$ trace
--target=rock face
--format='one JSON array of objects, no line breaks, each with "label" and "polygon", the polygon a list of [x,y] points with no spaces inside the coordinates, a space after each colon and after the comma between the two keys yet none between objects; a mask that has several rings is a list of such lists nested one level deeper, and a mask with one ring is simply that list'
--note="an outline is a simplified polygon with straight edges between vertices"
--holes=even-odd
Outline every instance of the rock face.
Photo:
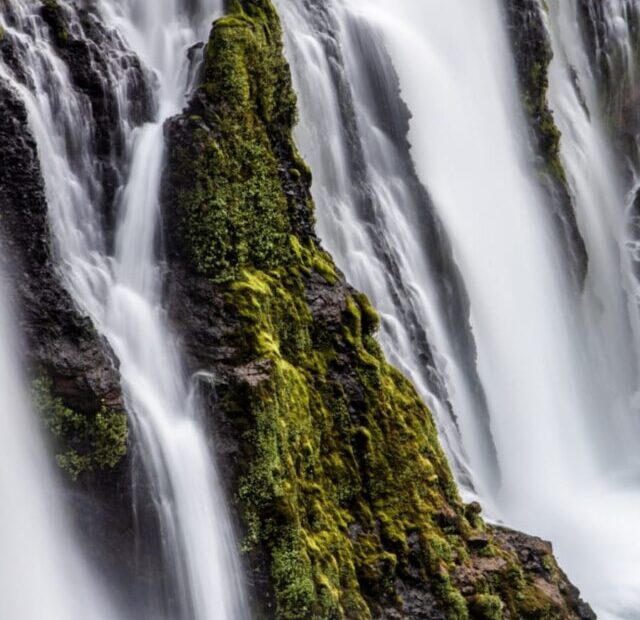
[{"label": "rock face", "polygon": [[47,206],[36,146],[29,129],[24,105],[8,87],[0,83],[0,138],[4,147],[0,150],[0,199],[2,210],[3,260],[11,262],[7,271],[14,276],[14,288],[21,310],[20,318],[25,336],[30,366],[50,376],[56,386],[56,391],[71,406],[83,412],[95,410],[102,403],[117,407],[122,407],[118,376],[113,359],[105,345],[96,335],[89,320],[80,316],[71,299],[62,286],[54,267],[51,255],[51,244],[47,220]]},{"label": "rock face", "polygon": [[541,188],[548,197],[547,203],[554,206],[551,214],[559,239],[559,243],[565,250],[577,284],[581,288],[587,275],[588,257],[586,247],[578,226],[572,197],[569,190],[565,172],[560,157],[560,135],[547,100],[548,80],[548,68],[553,56],[539,0],[504,0],[506,20],[509,30],[524,111],[529,125],[529,140],[536,157],[536,164]]},{"label": "rock face", "polygon": [[[41,17],[48,26],[59,57],[66,63],[73,87],[85,97],[87,117],[93,118],[95,132],[93,136],[92,152],[94,156],[97,180],[94,201],[104,219],[105,229],[109,236],[115,228],[114,222],[116,190],[124,183],[123,172],[126,163],[127,151],[122,124],[123,115],[132,125],[139,125],[151,119],[154,112],[154,98],[150,88],[154,79],[142,65],[140,60],[125,44],[116,30],[105,27],[95,12],[81,6],[74,5],[72,10],[54,0],[43,2]],[[118,93],[125,93],[125,99],[119,99]],[[112,70],[116,65],[117,73]]]},{"label": "rock face", "polygon": [[479,508],[461,503],[429,412],[407,380],[387,363],[374,337],[379,319],[366,298],[349,287],[313,233],[313,207],[309,190],[311,176],[291,140],[296,108],[288,67],[283,57],[279,20],[269,0],[232,1],[230,15],[216,22],[204,53],[202,83],[185,112],[167,123],[168,161],[165,178],[164,227],[171,318],[183,339],[191,371],[198,377],[216,451],[241,528],[256,617],[286,619],[381,618],[594,618],[558,568],[547,544],[524,535],[486,526],[478,515]]}]

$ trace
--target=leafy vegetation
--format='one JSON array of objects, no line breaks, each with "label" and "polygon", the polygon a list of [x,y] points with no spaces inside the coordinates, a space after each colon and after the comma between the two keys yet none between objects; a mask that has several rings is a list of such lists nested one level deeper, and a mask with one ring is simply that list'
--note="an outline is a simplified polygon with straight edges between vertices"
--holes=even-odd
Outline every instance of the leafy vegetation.
[{"label": "leafy vegetation", "polygon": [[44,426],[53,437],[57,463],[68,475],[72,480],[76,480],[81,474],[102,469],[112,469],[118,465],[127,453],[128,435],[128,426],[126,413],[112,411],[103,405],[92,417],[76,412],[65,405],[62,399],[53,394],[53,385],[50,379],[43,377],[33,381],[32,394],[35,407],[39,414]]}]

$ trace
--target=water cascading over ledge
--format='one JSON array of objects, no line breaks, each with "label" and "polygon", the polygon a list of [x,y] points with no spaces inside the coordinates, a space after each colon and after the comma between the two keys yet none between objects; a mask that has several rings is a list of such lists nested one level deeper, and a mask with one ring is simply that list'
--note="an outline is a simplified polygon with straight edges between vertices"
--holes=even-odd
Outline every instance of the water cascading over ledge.
[{"label": "water cascading over ledge", "polygon": [[[313,194],[318,208],[318,234],[336,261],[342,266],[350,282],[367,293],[382,317],[380,338],[391,363],[408,375],[435,413],[440,435],[459,481],[467,493],[479,492],[480,477],[497,485],[500,475],[491,433],[485,395],[476,370],[476,350],[470,325],[468,295],[452,254],[450,241],[431,199],[416,174],[407,137],[411,114],[399,95],[398,78],[379,31],[371,27],[367,20],[329,2],[312,6],[281,1],[288,55],[292,61],[295,85],[300,97],[301,118],[294,132],[314,172]],[[481,463],[486,475],[481,477],[470,470],[470,461]],[[456,389],[451,389],[451,374],[457,377]]]},{"label": "water cascading over ledge", "polygon": [[[156,250],[156,223],[163,150],[162,121],[178,110],[190,79],[188,51],[221,8],[214,1],[185,7],[173,2],[136,12],[127,2],[105,2],[91,10],[59,1],[2,2],[2,79],[21,114],[6,123],[9,135],[21,121],[23,133],[5,155],[28,162],[33,173],[23,188],[11,174],[4,177],[7,234],[27,257],[24,288],[27,332],[44,337],[36,350],[48,365],[33,364],[34,396],[55,439],[58,463],[71,477],[78,517],[98,563],[114,587],[114,599],[136,617],[244,618],[245,606],[236,546],[207,441],[200,425],[197,401],[182,370],[178,346],[165,323]],[[110,411],[100,372],[91,365],[101,353],[110,367],[116,359],[123,393],[116,387],[110,397],[129,412],[130,434],[121,411]],[[56,307],[61,306],[71,318],[46,316]],[[78,319],[77,313],[87,314],[93,322]],[[29,160],[36,146],[39,162]],[[175,46],[175,54],[165,54],[168,45]]]},{"label": "water cascading over ledge", "polygon": [[[637,302],[625,252],[636,254],[637,244],[624,236],[622,223],[629,200],[615,179],[634,157],[627,152],[618,160],[610,153],[588,67],[574,59],[580,19],[559,19],[559,15],[590,3],[554,2],[423,3],[352,0],[327,4],[320,28],[309,16],[322,13],[308,4],[284,10],[291,57],[302,93],[301,147],[313,163],[321,234],[350,280],[374,296],[387,323],[382,343],[392,360],[402,345],[402,317],[377,300],[376,252],[359,241],[368,236],[370,224],[359,215],[348,186],[335,189],[350,160],[338,146],[351,139],[350,121],[331,100],[345,100],[345,87],[337,78],[335,46],[357,67],[349,77],[362,136],[371,133],[365,153],[371,171],[390,149],[370,148],[377,143],[399,144],[396,135],[375,111],[376,104],[390,111],[399,106],[386,98],[388,76],[369,69],[377,45],[353,34],[352,22],[363,24],[384,42],[399,75],[403,98],[413,113],[408,132],[417,173],[430,192],[467,290],[479,378],[488,402],[487,411],[502,475],[502,486],[488,480],[482,452],[468,448],[479,438],[463,422],[476,416],[467,401],[452,399],[466,456],[461,483],[469,472],[492,516],[551,537],[570,571],[588,590],[603,617],[625,618],[637,608],[636,540],[631,517],[637,510],[635,448],[638,438],[634,389]],[[631,52],[638,6],[633,2],[595,3],[606,22],[595,26],[605,42],[599,59],[631,69],[610,96],[614,101],[633,101]],[[461,360],[452,355],[447,334],[437,331],[444,319],[429,304],[430,281],[416,269],[407,279],[421,305],[449,394],[458,396],[466,388],[456,372]],[[406,218],[407,202],[384,200],[402,182],[392,173],[372,186],[386,221],[394,223]],[[400,235],[390,225],[384,232],[413,267],[417,262],[416,226]],[[365,87],[369,73],[376,75],[376,93],[386,93],[373,104]],[[421,370],[408,354],[403,360],[415,378]],[[633,135],[633,114],[623,129]],[[323,131],[314,130],[316,117],[322,117]],[[569,121],[558,114],[561,107],[569,108]],[[560,30],[553,40],[547,30]],[[339,209],[326,196],[336,196]],[[359,248],[352,256],[343,249]]]}]

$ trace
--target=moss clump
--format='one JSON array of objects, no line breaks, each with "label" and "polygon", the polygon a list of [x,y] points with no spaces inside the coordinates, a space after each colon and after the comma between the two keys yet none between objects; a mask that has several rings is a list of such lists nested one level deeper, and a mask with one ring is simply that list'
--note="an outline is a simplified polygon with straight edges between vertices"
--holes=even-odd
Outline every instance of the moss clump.
[{"label": "moss clump", "polygon": [[521,79],[523,104],[532,128],[532,132],[538,151],[542,158],[539,170],[541,174],[549,174],[557,182],[566,184],[566,174],[560,158],[560,147],[561,135],[547,101],[547,95],[549,86],[548,75],[548,66],[552,58],[551,50],[547,42],[540,49],[544,59],[533,62]]},{"label": "moss clump", "polygon": [[42,0],[41,15],[46,24],[50,27],[56,43],[59,47],[64,47],[68,44],[69,38],[69,34],[67,30],[66,22],[61,8],[57,0]]},{"label": "moss clump", "polygon": [[127,417],[124,413],[112,411],[103,405],[93,416],[83,415],[67,407],[61,399],[53,394],[53,384],[49,378],[39,378],[32,382],[32,394],[35,407],[41,417],[44,426],[53,438],[57,464],[69,475],[72,480],[76,480],[81,474],[98,470],[112,469],[118,465],[127,453],[128,435]]},{"label": "moss clump", "polygon": [[509,0],[507,7],[523,106],[532,129],[531,133],[535,145],[542,159],[541,166],[541,173],[548,172],[557,182],[566,183],[566,175],[560,159],[560,144],[561,134],[557,127],[547,100],[549,85],[548,71],[553,55],[552,49],[538,7],[527,0]]},{"label": "moss clump", "polygon": [[[171,168],[178,177],[188,175],[193,182],[179,192],[180,216],[177,221],[183,240],[183,247],[200,273],[218,281],[228,281],[237,276],[243,267],[253,265],[262,268],[278,267],[292,258],[287,240],[291,230],[287,198],[283,193],[273,141],[283,136],[276,135],[279,127],[292,126],[296,112],[295,100],[288,71],[281,52],[281,34],[279,24],[269,3],[248,3],[244,8],[235,1],[235,12],[215,23],[205,54],[204,79],[198,96],[209,104],[191,116],[193,141],[173,151]],[[215,132],[208,130],[215,124]]]},{"label": "moss clump", "polygon": [[490,594],[480,594],[471,599],[471,610],[474,618],[481,620],[503,620],[503,609],[504,605],[498,596]]}]

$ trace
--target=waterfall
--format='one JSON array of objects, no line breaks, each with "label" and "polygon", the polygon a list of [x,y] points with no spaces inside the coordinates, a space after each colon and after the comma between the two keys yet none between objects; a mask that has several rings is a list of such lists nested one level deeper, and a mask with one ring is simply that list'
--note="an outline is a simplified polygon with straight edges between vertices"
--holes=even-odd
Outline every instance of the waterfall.
[{"label": "waterfall", "polygon": [[0,288],[0,402],[3,414],[3,441],[0,457],[0,543],[2,550],[0,557],[0,617],[39,620],[44,617],[54,620],[113,620],[115,616],[100,586],[80,553],[59,499],[60,488],[50,471],[45,447],[36,424],[35,412],[31,411],[17,364],[19,358],[18,343],[14,338],[15,329],[7,305],[8,287],[3,278]]},{"label": "waterfall", "polygon": [[[625,235],[625,214],[633,197],[610,147],[604,121],[598,118],[598,90],[580,36],[575,2],[550,2],[548,18],[555,55],[551,70],[550,100],[562,133],[562,152],[580,228],[589,251],[590,266],[584,292],[576,291],[534,169],[501,2],[382,0],[336,0],[323,3],[281,1],[289,56],[300,95],[301,119],[296,137],[313,170],[320,236],[352,283],[371,296],[382,315],[381,342],[392,361],[410,376],[432,406],[465,497],[479,497],[489,518],[551,539],[562,564],[603,619],[638,618],[640,584],[637,563],[640,540],[633,525],[640,503],[637,463],[637,296],[629,259],[636,247]],[[611,32],[624,34],[630,1],[607,3]],[[414,172],[403,154],[409,149],[418,176],[432,199],[417,201],[411,190]],[[437,245],[419,223],[440,222]],[[424,326],[431,351],[428,356],[416,331],[416,322]],[[629,44],[617,39],[618,48],[629,51]],[[445,258],[449,242],[454,266]],[[452,314],[457,320],[457,331],[449,327]],[[468,328],[463,313],[468,300]]]},{"label": "waterfall", "polygon": [[[461,482],[471,497],[485,481],[497,481],[499,473],[488,423],[486,399],[475,368],[475,346],[468,325],[468,303],[460,275],[454,263],[449,242],[431,200],[417,178],[405,138],[409,112],[397,96],[397,78],[379,32],[364,19],[344,9],[343,5],[279,2],[285,28],[285,36],[300,99],[301,119],[295,135],[314,173],[313,195],[318,208],[318,229],[323,242],[346,274],[349,281],[371,298],[382,318],[381,340],[391,361],[411,378],[436,414],[441,436]],[[483,470],[483,476],[473,476],[470,463]]]},{"label": "waterfall", "polygon": [[[568,193],[590,261],[583,288],[577,287],[563,239],[553,221],[551,199],[540,183],[505,19],[504,0],[277,0],[301,108],[296,139],[313,172],[319,235],[352,285],[368,294],[381,314],[380,340],[391,362],[408,375],[430,406],[465,500],[481,500],[487,519],[551,539],[561,564],[603,620],[640,620],[640,537],[635,523],[640,510],[640,387],[640,112],[640,66],[634,52],[640,38],[639,0],[531,0],[552,45],[548,98],[558,128]],[[10,314],[0,302],[0,383],[7,437],[0,455],[1,617],[55,620],[137,618],[176,620],[243,620],[250,617],[235,536],[198,399],[197,377],[186,376],[179,339],[171,330],[165,306],[159,204],[165,156],[164,122],[182,111],[195,84],[211,22],[224,12],[225,0],[0,0],[0,79],[23,101],[39,154],[58,271],[68,291],[116,355],[132,432],[133,495],[150,492],[159,526],[164,593],[132,595],[120,610],[106,599],[105,587],[76,546],[15,365]]]},{"label": "waterfall", "polygon": [[[596,408],[592,420],[597,446],[598,481],[590,488],[585,488],[583,509],[591,515],[576,534],[597,541],[579,563],[574,562],[576,578],[591,595],[603,618],[635,618],[640,608],[640,574],[637,567],[640,541],[633,524],[640,504],[640,489],[638,483],[638,354],[639,349],[638,288],[633,269],[635,239],[627,239],[627,225],[634,187],[612,146],[598,86],[581,31],[577,4],[573,2],[552,2],[549,7],[548,24],[555,57],[550,68],[550,101],[562,136],[561,155],[575,199],[577,215],[592,261],[579,311],[584,319],[583,339],[590,372],[592,400]],[[612,35],[612,44],[619,46],[622,73],[619,80],[634,79],[629,27],[624,16],[633,3],[611,1],[605,8],[604,25]],[[597,561],[603,566],[596,574],[586,564]],[[573,550],[566,549],[567,563]],[[573,549],[581,547],[575,539]]]},{"label": "waterfall", "polygon": [[[0,65],[0,78],[7,80],[24,100],[40,156],[60,270],[78,305],[92,318],[98,331],[106,337],[119,360],[122,384],[139,453],[154,493],[174,599],[166,603],[171,618],[218,619],[241,619],[247,616],[235,539],[201,420],[192,382],[183,371],[178,343],[168,328],[161,292],[161,275],[156,251],[160,180],[164,159],[163,121],[182,110],[192,73],[187,54],[190,47],[206,38],[212,19],[223,11],[219,0],[137,2],[133,0],[100,0],[97,11],[107,25],[110,46],[105,55],[104,90],[117,89],[116,110],[119,142],[111,157],[117,180],[114,195],[117,211],[114,243],[110,240],[101,206],[105,199],[95,148],[97,123],[86,97],[76,87],[53,42],[58,35],[40,19],[41,3],[34,0],[3,0],[8,9],[0,14],[2,29],[15,39],[25,77],[13,67]],[[138,100],[145,89],[131,81],[132,63],[130,49],[141,59],[148,88],[152,93],[150,119],[145,119]],[[70,27],[69,35],[84,40],[86,24],[72,2],[57,3]],[[155,609],[148,617],[158,617]]]}]

